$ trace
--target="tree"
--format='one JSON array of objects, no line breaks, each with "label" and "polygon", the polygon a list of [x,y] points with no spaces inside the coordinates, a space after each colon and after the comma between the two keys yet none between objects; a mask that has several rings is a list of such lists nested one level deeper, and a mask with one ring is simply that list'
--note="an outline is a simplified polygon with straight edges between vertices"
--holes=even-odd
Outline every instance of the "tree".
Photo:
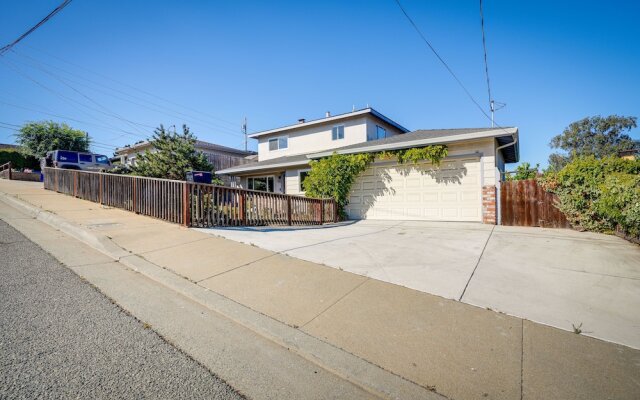
[{"label": "tree", "polygon": [[597,116],[585,118],[572,123],[559,135],[553,137],[550,143],[551,148],[564,150],[567,154],[554,153],[549,156],[549,164],[551,169],[557,171],[577,157],[586,156],[593,156],[599,159],[615,155],[620,151],[632,149],[640,145],[640,141],[632,139],[626,132],[637,127],[637,118],[614,115],[606,117]]},{"label": "tree", "polygon": [[22,154],[29,155],[38,158],[44,157],[48,151],[57,150],[65,150],[89,152],[90,141],[87,133],[83,131],[74,129],[64,123],[59,123],[52,121],[28,122],[20,129],[17,135],[17,142],[20,146]]},{"label": "tree", "polygon": [[539,165],[537,163],[535,167],[531,167],[530,162],[524,162],[519,165],[516,169],[513,174],[509,174],[506,179],[510,181],[531,179],[535,178],[538,174]]},{"label": "tree", "polygon": [[[182,133],[172,132],[167,131],[162,124],[156,129],[150,142],[153,150],[138,155],[135,164],[132,168],[133,174],[143,176],[179,180],[185,180],[187,171],[193,170],[208,171],[212,171],[213,167],[202,153],[195,150],[196,137],[191,133],[186,125],[183,125]],[[218,179],[215,183],[221,183]]]}]

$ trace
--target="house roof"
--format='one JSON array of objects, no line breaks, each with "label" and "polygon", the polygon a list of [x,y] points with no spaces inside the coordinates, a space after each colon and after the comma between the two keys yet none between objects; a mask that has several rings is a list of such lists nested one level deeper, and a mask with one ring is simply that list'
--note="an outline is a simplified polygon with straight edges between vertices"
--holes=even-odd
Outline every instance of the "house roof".
[{"label": "house roof", "polygon": [[[240,156],[249,156],[257,154],[253,151],[247,151],[233,148],[212,143],[199,140],[196,140],[195,146],[199,151],[204,149],[236,154]],[[135,150],[139,151],[151,145],[149,141],[143,141],[133,145],[117,148],[115,152],[116,154],[120,154],[128,151]]]},{"label": "house roof", "polygon": [[261,171],[286,167],[297,166],[302,166],[308,164],[310,160],[306,154],[280,157],[248,164],[238,166],[216,171],[217,174],[249,173],[255,171]]},{"label": "house roof", "polygon": [[419,130],[402,135],[397,135],[382,139],[355,144],[310,154],[305,154],[275,158],[247,165],[243,165],[218,171],[221,174],[245,173],[285,167],[304,165],[308,164],[310,160],[329,156],[334,153],[343,154],[350,154],[368,152],[375,152],[387,150],[397,150],[433,144],[443,144],[476,139],[496,137],[499,146],[507,145],[514,142],[514,145],[501,149],[506,162],[510,163],[519,161],[518,129],[513,127],[505,128],[472,128],[450,129]]},{"label": "house roof", "polygon": [[257,132],[248,136],[254,138],[275,133],[312,126],[324,123],[337,121],[355,117],[358,116],[368,114],[373,116],[381,120],[398,129],[404,133],[409,132],[409,130],[370,107],[350,112],[304,122],[289,125],[278,128]]},{"label": "house roof", "polygon": [[434,144],[443,144],[461,141],[493,137],[497,138],[500,146],[515,142],[514,146],[506,147],[502,150],[506,163],[517,162],[519,158],[519,147],[517,141],[518,129],[514,127],[508,127],[506,128],[471,128],[419,130],[402,135],[393,136],[383,139],[355,144],[308,155],[308,157],[313,159],[329,156],[335,152],[339,154],[349,154],[367,152],[373,152],[389,150],[397,150]]}]

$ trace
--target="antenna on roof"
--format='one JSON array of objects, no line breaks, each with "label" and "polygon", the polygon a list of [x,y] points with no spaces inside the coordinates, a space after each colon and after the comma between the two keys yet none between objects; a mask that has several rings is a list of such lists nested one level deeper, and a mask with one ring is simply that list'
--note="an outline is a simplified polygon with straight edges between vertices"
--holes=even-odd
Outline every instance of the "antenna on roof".
[{"label": "antenna on roof", "polygon": [[353,104],[352,107],[352,112],[355,112],[355,104]]},{"label": "antenna on roof", "polygon": [[369,104],[368,102],[366,108],[370,108]]}]

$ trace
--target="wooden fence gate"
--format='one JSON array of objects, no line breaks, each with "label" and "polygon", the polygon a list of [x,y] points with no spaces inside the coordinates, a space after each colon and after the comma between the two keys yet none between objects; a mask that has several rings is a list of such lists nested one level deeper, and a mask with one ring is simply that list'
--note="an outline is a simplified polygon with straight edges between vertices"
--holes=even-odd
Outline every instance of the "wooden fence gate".
[{"label": "wooden fence gate", "polygon": [[500,194],[500,206],[501,224],[511,226],[532,226],[556,228],[570,228],[570,225],[562,212],[556,208],[554,204],[558,196],[548,192],[538,184],[534,178],[529,180],[507,181],[501,183]]}]

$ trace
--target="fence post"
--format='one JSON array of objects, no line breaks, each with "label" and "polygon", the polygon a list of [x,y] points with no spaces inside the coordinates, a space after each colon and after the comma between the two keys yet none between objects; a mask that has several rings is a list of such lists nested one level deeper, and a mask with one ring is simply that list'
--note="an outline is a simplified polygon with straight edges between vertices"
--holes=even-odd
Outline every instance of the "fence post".
[{"label": "fence post", "polygon": [[189,183],[184,181],[183,186],[183,220],[183,225],[186,227],[190,226],[190,223],[187,221],[190,217],[189,213],[190,209],[188,190],[189,190]]},{"label": "fence post", "polygon": [[100,174],[99,177],[99,204],[104,204],[103,201],[103,183],[104,183],[102,174]]},{"label": "fence post", "polygon": [[241,222],[243,226],[246,226],[246,192],[242,191],[241,193],[240,202],[240,210]]},{"label": "fence post", "polygon": [[73,196],[76,197],[77,197],[77,190],[78,176],[78,172],[76,171],[74,171],[73,180]]},{"label": "fence post", "polygon": [[11,180],[12,180],[12,165],[10,160],[8,163],[8,179]]},{"label": "fence post", "polygon": [[59,192],[58,181],[58,170],[53,170],[55,171],[54,176],[54,187],[56,192]]},{"label": "fence post", "polygon": [[132,204],[133,208],[132,210],[134,213],[138,213],[137,208],[137,178],[133,177],[133,188],[132,192],[133,192]]},{"label": "fence post", "polygon": [[332,199],[332,204],[334,221],[332,222],[337,223],[338,221],[338,212],[337,203],[335,199]]},{"label": "fence post", "polygon": [[288,225],[291,226],[292,224],[292,213],[291,200],[291,196],[287,196],[287,217]]},{"label": "fence post", "polygon": [[320,205],[320,224],[323,225],[324,223],[325,204],[325,200],[323,199],[322,199]]}]

